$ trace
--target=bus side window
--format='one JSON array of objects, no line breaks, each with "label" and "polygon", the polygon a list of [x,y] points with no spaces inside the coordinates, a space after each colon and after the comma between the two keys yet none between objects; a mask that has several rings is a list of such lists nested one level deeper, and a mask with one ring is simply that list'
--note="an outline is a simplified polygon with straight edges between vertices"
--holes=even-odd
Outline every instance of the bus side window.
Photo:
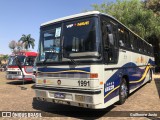
[{"label": "bus side window", "polygon": [[34,59],[32,58],[27,58],[26,63],[26,65],[31,66],[33,66],[34,62]]},{"label": "bus side window", "polygon": [[122,47],[129,48],[130,50],[131,45],[130,47],[129,33],[126,29],[120,26],[119,26],[118,30],[119,36],[119,46]]},{"label": "bus side window", "polygon": [[129,33],[126,29],[124,32],[124,33],[126,46],[129,50],[131,46],[130,44]]},{"label": "bus side window", "polygon": [[104,54],[105,62],[110,63],[117,63],[118,58],[118,54],[117,41],[116,43],[117,37],[117,28],[115,23],[113,22],[115,21],[104,20],[102,23],[102,32],[104,47]]},{"label": "bus side window", "polygon": [[102,33],[104,44],[104,49],[105,51],[108,50],[109,46],[108,38],[107,31],[106,23],[107,25],[106,21],[103,21],[102,24]]},{"label": "bus side window", "polygon": [[108,40],[109,45],[109,49],[107,50],[108,54],[108,62],[113,62],[114,58],[112,46],[114,45],[114,43],[112,31],[112,27],[109,23],[106,27],[107,29],[106,28],[107,32]]},{"label": "bus side window", "polygon": [[147,45],[143,40],[144,49],[144,53],[147,54]]},{"label": "bus side window", "polygon": [[125,47],[124,39],[123,34],[124,31],[120,28],[118,28],[119,38],[119,46],[124,47]]},{"label": "bus side window", "polygon": [[134,38],[133,34],[131,32],[130,35],[131,48],[133,51],[135,49]]},{"label": "bus side window", "polygon": [[133,41],[135,48],[135,50],[138,51],[138,40],[136,36],[134,36],[134,43]]}]

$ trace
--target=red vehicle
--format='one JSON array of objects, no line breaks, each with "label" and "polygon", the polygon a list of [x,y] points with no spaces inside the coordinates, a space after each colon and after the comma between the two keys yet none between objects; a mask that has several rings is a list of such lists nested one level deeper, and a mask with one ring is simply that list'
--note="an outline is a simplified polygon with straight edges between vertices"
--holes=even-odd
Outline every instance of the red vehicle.
[{"label": "red vehicle", "polygon": [[16,63],[15,59],[16,55],[21,63],[22,67],[22,68],[24,75],[24,80],[27,81],[35,81],[35,75],[33,73],[34,62],[38,54],[39,53],[33,52],[19,52],[18,54],[10,55],[8,62],[6,74],[6,78],[9,80],[21,80],[23,79],[23,75],[21,71],[18,67]]}]

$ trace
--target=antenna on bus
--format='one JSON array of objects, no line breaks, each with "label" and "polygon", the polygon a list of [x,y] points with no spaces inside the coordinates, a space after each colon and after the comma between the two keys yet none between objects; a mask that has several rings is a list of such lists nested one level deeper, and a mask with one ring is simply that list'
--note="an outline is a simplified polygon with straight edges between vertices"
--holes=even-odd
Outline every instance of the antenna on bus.
[{"label": "antenna on bus", "polygon": [[26,90],[28,88],[24,87],[24,74],[22,68],[21,62],[19,60],[17,56],[16,55],[15,60],[17,65],[21,71],[22,73],[23,86],[19,86],[21,87],[21,90]]}]

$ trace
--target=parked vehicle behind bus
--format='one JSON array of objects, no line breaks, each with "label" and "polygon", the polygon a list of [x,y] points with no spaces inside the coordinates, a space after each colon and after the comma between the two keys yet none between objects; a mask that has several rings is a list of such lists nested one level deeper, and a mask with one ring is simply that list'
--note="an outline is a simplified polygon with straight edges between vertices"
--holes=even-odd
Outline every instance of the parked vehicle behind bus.
[{"label": "parked vehicle behind bus", "polygon": [[15,59],[16,55],[17,57],[21,63],[23,72],[24,74],[24,80],[27,81],[35,81],[35,75],[33,75],[33,67],[36,56],[37,58],[37,53],[35,52],[18,52],[20,53],[10,55],[8,61],[7,69],[6,74],[6,78],[9,80],[22,80],[23,78],[21,70],[19,69],[16,63]]},{"label": "parked vehicle behind bus", "polygon": [[120,105],[124,103],[130,93],[131,93],[144,84],[151,81],[152,79],[153,68],[154,64],[153,49],[152,45],[147,42],[140,37],[120,22],[111,16],[106,14],[101,13],[97,11],[93,11],[69,16],[47,22],[41,25],[40,30],[39,53],[36,64],[37,68],[37,76],[35,85],[33,87],[35,90],[36,96],[38,100],[48,101],[55,103],[64,104],[82,107],[96,109],[100,109],[105,108],[119,101]]}]

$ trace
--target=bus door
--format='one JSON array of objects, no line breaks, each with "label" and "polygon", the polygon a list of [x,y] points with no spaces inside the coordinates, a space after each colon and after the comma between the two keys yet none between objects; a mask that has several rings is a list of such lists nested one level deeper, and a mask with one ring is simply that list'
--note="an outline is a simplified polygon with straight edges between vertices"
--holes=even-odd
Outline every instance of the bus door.
[{"label": "bus door", "polygon": [[28,56],[27,58],[26,56],[24,67],[26,73],[29,74],[33,74],[33,69],[34,63],[36,56]]},{"label": "bus door", "polygon": [[103,46],[104,50],[103,48],[104,52],[104,60],[105,64],[117,64],[118,60],[119,51],[118,46],[117,32],[118,28],[116,24],[117,23],[115,23],[110,19],[103,19],[102,22],[102,36],[104,47]]}]

